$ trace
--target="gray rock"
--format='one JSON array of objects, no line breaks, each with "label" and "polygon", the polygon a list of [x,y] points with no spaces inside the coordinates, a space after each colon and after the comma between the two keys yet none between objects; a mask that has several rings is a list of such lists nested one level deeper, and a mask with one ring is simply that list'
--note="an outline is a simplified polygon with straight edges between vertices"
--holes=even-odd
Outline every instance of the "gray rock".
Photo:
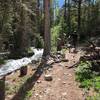
[{"label": "gray rock", "polygon": [[50,69],[49,67],[48,71],[52,71],[51,67]]},{"label": "gray rock", "polygon": [[54,62],[54,60],[50,60],[46,63],[49,64],[55,63]]},{"label": "gray rock", "polygon": [[65,67],[64,66],[64,64],[60,63],[59,62],[59,66]]},{"label": "gray rock", "polygon": [[48,81],[52,81],[53,79],[52,75],[50,74],[48,74],[44,76],[45,80]]},{"label": "gray rock", "polygon": [[38,79],[37,83],[41,83],[40,79],[39,81]]}]

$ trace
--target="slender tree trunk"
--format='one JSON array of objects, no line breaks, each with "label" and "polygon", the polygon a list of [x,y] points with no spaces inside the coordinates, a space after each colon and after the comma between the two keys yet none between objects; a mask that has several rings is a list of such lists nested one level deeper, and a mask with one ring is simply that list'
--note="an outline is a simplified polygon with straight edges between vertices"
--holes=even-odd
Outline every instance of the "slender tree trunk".
[{"label": "slender tree trunk", "polygon": [[65,7],[64,16],[65,24],[67,20],[67,0],[65,0]]},{"label": "slender tree trunk", "polygon": [[[20,22],[19,33],[20,38],[19,41],[19,53],[21,56],[25,56],[27,52],[28,45],[28,41],[26,29],[26,22],[27,18],[26,20],[27,15],[26,17],[26,11],[25,11],[24,7],[21,6],[20,18]],[[23,67],[22,66],[20,73],[21,71],[20,75],[22,76],[27,74],[27,66]],[[25,3],[25,0],[22,0],[22,3]]]},{"label": "slender tree trunk", "polygon": [[39,19],[40,15],[40,0],[37,0],[37,16]]},{"label": "slender tree trunk", "polygon": [[51,40],[50,27],[50,0],[44,0],[44,13],[45,17],[45,21],[44,25],[45,23],[44,28],[44,51],[43,56],[45,57],[49,55],[50,55],[51,45]]},{"label": "slender tree trunk", "polygon": [[12,54],[15,55],[17,51],[18,47],[17,41],[18,43],[16,35],[18,33],[15,31],[17,28],[18,21],[17,23],[18,19],[16,15],[18,9],[17,5],[17,1],[15,0],[13,0],[12,3],[13,10],[14,16],[12,27],[13,29],[14,42],[14,49],[13,50],[15,51],[12,51]]},{"label": "slender tree trunk", "polygon": [[71,5],[70,7],[71,3],[70,5],[70,0],[68,0],[68,32],[70,35],[71,31],[71,20],[70,15],[70,11]]},{"label": "slender tree trunk", "polygon": [[38,31],[40,34],[40,0],[37,0],[37,21]]},{"label": "slender tree trunk", "polygon": [[81,6],[82,0],[79,0],[78,3],[78,34],[80,34],[81,28]]}]

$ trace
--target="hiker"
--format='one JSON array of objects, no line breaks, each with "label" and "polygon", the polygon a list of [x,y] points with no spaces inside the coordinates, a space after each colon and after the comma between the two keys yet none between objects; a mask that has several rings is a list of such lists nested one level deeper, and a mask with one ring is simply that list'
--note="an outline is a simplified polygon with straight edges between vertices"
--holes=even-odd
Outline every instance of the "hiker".
[{"label": "hiker", "polygon": [[72,52],[76,52],[77,44],[78,35],[77,34],[75,30],[71,35],[70,33],[70,36],[68,38],[69,42],[68,46],[69,50],[69,52],[71,52],[71,48],[74,48],[74,51]]}]

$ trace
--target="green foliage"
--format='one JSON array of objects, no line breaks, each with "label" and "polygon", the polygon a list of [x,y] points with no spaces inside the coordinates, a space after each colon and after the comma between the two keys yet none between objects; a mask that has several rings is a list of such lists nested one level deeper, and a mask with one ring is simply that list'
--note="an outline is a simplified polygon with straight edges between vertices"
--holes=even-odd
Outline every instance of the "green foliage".
[{"label": "green foliage", "polygon": [[100,76],[96,75],[95,72],[94,72],[91,70],[92,66],[90,62],[86,61],[87,62],[79,62],[81,63],[77,66],[76,71],[76,80],[80,82],[80,86],[81,88],[85,88],[90,89],[90,87],[93,87],[95,89],[93,90],[100,91]]},{"label": "green foliage", "polygon": [[29,100],[29,99],[33,94],[32,90],[29,91],[28,90],[25,96],[25,99],[23,100]]},{"label": "green foliage", "polygon": [[76,71],[76,79],[81,82],[85,80],[85,79],[89,79],[92,78],[92,74],[91,67],[92,67],[90,62],[86,61],[87,62],[80,62],[80,63],[77,68]]},{"label": "green foliage", "polygon": [[94,82],[93,86],[95,90],[100,92],[100,76],[96,76],[93,80],[93,84]]},{"label": "green foliage", "polygon": [[[68,27],[66,22],[65,22],[63,17],[59,17],[59,21],[56,25],[51,28],[51,34],[52,32],[51,39],[51,44],[54,50],[56,49],[53,47],[57,47],[57,43],[59,39],[63,39],[65,42],[66,37],[68,34],[67,35],[68,31]],[[57,20],[58,20],[58,19],[57,18]]]},{"label": "green foliage", "polygon": [[57,40],[61,31],[62,28],[60,24],[59,24],[55,26],[51,29],[52,36],[51,34],[51,44],[53,48],[55,46],[56,48],[57,44]]},{"label": "green foliage", "polygon": [[90,88],[92,85],[92,81],[89,79],[82,81],[79,87],[81,88],[85,88],[90,89]]},{"label": "green foliage", "polygon": [[41,37],[38,33],[35,37],[36,39],[36,43],[35,44],[36,48],[43,48],[44,43],[43,40],[42,35]]}]

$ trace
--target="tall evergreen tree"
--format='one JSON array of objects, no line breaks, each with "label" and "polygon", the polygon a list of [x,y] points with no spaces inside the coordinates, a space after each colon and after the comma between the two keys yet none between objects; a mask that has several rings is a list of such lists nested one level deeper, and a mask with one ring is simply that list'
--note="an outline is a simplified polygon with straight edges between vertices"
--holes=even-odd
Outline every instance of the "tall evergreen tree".
[{"label": "tall evergreen tree", "polygon": [[43,56],[45,57],[49,55],[50,55],[51,45],[51,40],[50,27],[50,0],[44,0],[44,13],[45,17],[44,30],[44,51]]}]

